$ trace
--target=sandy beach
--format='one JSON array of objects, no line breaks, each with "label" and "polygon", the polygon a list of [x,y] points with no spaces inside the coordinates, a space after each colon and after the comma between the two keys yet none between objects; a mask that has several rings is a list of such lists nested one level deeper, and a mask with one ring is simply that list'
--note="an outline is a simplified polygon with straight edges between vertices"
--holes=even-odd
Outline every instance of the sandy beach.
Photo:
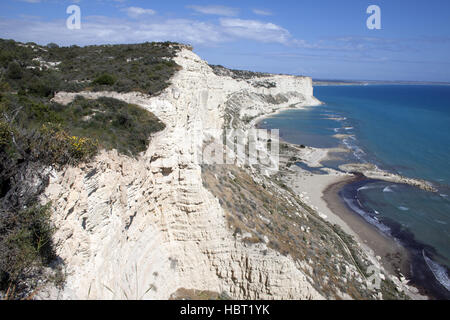
[{"label": "sandy beach", "polygon": [[322,199],[333,214],[337,216],[343,220],[346,226],[350,228],[352,235],[356,236],[357,240],[366,250],[371,250],[375,256],[382,264],[387,271],[398,276],[407,275],[409,272],[409,263],[408,254],[404,248],[398,242],[393,239],[388,237],[371,225],[362,217],[348,208],[339,195],[339,191],[348,183],[358,180],[360,178],[351,178],[345,179],[329,185],[322,191]]},{"label": "sandy beach", "polygon": [[[372,263],[378,267],[383,268],[386,273],[390,275],[391,279],[395,278],[397,283],[402,283],[403,289],[407,291],[409,296],[419,300],[428,299],[427,292],[421,287],[422,293],[415,287],[409,284],[411,266],[414,262],[407,249],[395,239],[384,234],[347,206],[338,193],[347,185],[367,178],[362,175],[343,172],[322,166],[320,162],[330,159],[329,154],[338,151],[334,149],[322,149],[309,147],[301,148],[293,144],[287,143],[301,160],[302,165],[306,165],[309,169],[305,169],[298,165],[293,164],[282,170],[281,176],[283,181],[307,204],[318,212],[319,216],[332,224],[336,224],[355,239]],[[280,161],[286,161],[292,154],[292,150],[289,156],[285,155],[280,157]],[[314,173],[317,169],[321,173]]]},{"label": "sandy beach", "polygon": [[[366,252],[369,255],[379,261],[388,272],[397,276],[401,276],[408,273],[408,255],[404,248],[394,240],[384,235],[360,216],[349,209],[338,194],[342,187],[347,184],[357,180],[358,178],[351,174],[344,173],[328,168],[320,168],[327,173],[321,174],[315,174],[296,166],[292,166],[290,172],[285,174],[284,181],[302,200],[316,210],[322,218],[333,224],[339,225],[344,231],[353,236]],[[321,160],[325,159],[330,150],[324,149],[308,148],[306,152],[301,155],[302,161],[312,167],[318,167]]]}]

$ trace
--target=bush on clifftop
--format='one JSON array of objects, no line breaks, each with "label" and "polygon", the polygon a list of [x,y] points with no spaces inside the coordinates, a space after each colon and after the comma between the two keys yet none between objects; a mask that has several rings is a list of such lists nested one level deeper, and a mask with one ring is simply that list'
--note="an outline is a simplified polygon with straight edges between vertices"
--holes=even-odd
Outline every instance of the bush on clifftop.
[{"label": "bush on clifftop", "polygon": [[99,76],[93,81],[93,84],[102,85],[107,85],[111,86],[112,85],[116,82],[116,78],[113,76],[109,74],[103,74]]}]

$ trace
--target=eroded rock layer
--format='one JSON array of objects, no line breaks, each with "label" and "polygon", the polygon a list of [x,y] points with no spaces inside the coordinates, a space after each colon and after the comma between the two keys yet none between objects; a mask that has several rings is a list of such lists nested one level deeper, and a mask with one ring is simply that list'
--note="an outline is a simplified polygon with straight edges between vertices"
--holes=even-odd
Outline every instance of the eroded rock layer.
[{"label": "eroded rock layer", "polygon": [[319,299],[323,296],[315,289],[299,266],[290,256],[285,256],[261,243],[249,245],[234,237],[225,219],[225,213],[218,201],[203,185],[200,164],[192,159],[198,146],[202,144],[202,131],[208,129],[221,129],[235,117],[249,119],[281,108],[316,104],[310,78],[278,75],[246,79],[216,75],[208,64],[187,48],[180,51],[174,61],[183,68],[172,78],[172,85],[156,98],[137,93],[93,92],[71,93],[59,92],[54,99],[61,103],[69,103],[78,93],[87,98],[112,97],[141,106],[152,112],[166,124],[166,129],[153,137],[148,150],[136,159],[120,155],[113,151],[100,153],[91,163],[53,173],[41,201],[52,201],[54,209],[54,220],[58,230],[55,236],[58,255],[64,260],[67,272],[67,280],[63,292],[48,292],[58,298],[89,299],[167,299],[180,288],[224,292],[232,298],[250,299]]}]

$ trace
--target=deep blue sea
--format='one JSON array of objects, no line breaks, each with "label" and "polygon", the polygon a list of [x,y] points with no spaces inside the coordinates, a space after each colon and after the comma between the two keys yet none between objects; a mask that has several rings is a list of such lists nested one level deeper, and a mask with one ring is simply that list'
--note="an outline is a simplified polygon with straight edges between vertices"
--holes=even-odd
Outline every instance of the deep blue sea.
[{"label": "deep blue sea", "polygon": [[[357,162],[371,162],[383,169],[409,177],[426,179],[439,189],[438,193],[426,192],[410,186],[370,180],[347,187],[341,194],[348,206],[384,232],[400,240],[414,253],[416,261],[428,267],[442,286],[450,292],[449,270],[450,262],[450,86],[418,85],[370,85],[368,86],[333,86],[315,87],[314,95],[326,105],[316,107],[311,107],[304,110],[289,110],[263,120],[260,126],[266,128],[279,128],[281,137],[289,142],[322,148],[341,146],[348,148],[353,152],[336,154],[337,160],[323,162],[324,166],[336,168],[342,163]],[[419,267],[416,271],[416,276],[421,272]]]}]

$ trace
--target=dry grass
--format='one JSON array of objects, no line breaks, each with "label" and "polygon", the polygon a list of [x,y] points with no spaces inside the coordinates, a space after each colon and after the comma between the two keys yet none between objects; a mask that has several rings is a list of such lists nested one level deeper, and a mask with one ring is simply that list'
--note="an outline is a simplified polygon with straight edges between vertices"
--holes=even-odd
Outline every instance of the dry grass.
[{"label": "dry grass", "polygon": [[[241,168],[233,165],[202,166],[203,184],[219,201],[226,214],[229,227],[234,235],[249,245],[265,241],[267,246],[299,262],[303,271],[309,278],[312,285],[328,299],[341,299],[344,293],[355,299],[372,299],[377,296],[365,287],[365,272],[371,264],[355,240],[338,226],[324,220],[310,207],[305,203],[288,187],[283,183],[282,178],[291,165],[300,160],[298,156],[299,146],[280,142],[280,171],[275,175],[268,177],[261,175],[258,168],[251,169],[246,166]],[[396,291],[394,285],[389,279],[382,283],[381,292],[386,296],[404,299],[404,295]]]},{"label": "dry grass", "polygon": [[[219,200],[226,213],[228,224],[234,235],[242,237],[243,241],[249,245],[260,242],[267,242],[267,246],[278,251],[282,254],[291,256],[295,260],[308,263],[311,268],[302,269],[310,277],[312,285],[328,298],[335,299],[341,298],[340,292],[344,292],[356,299],[373,299],[373,293],[364,288],[360,282],[364,277],[357,272],[361,268],[366,268],[367,261],[361,256],[358,246],[349,236],[344,239],[336,233],[331,225],[320,218],[315,211],[302,202],[296,197],[275,177],[256,182],[246,170],[232,165],[221,165],[219,166],[204,166],[202,172],[204,186],[214,194]],[[347,267],[351,268],[354,272],[345,272]]]},{"label": "dry grass", "polygon": [[225,293],[220,293],[211,291],[191,289],[180,288],[170,296],[169,300],[197,300],[195,301],[202,300],[200,301],[209,300],[230,300],[231,298]]}]

